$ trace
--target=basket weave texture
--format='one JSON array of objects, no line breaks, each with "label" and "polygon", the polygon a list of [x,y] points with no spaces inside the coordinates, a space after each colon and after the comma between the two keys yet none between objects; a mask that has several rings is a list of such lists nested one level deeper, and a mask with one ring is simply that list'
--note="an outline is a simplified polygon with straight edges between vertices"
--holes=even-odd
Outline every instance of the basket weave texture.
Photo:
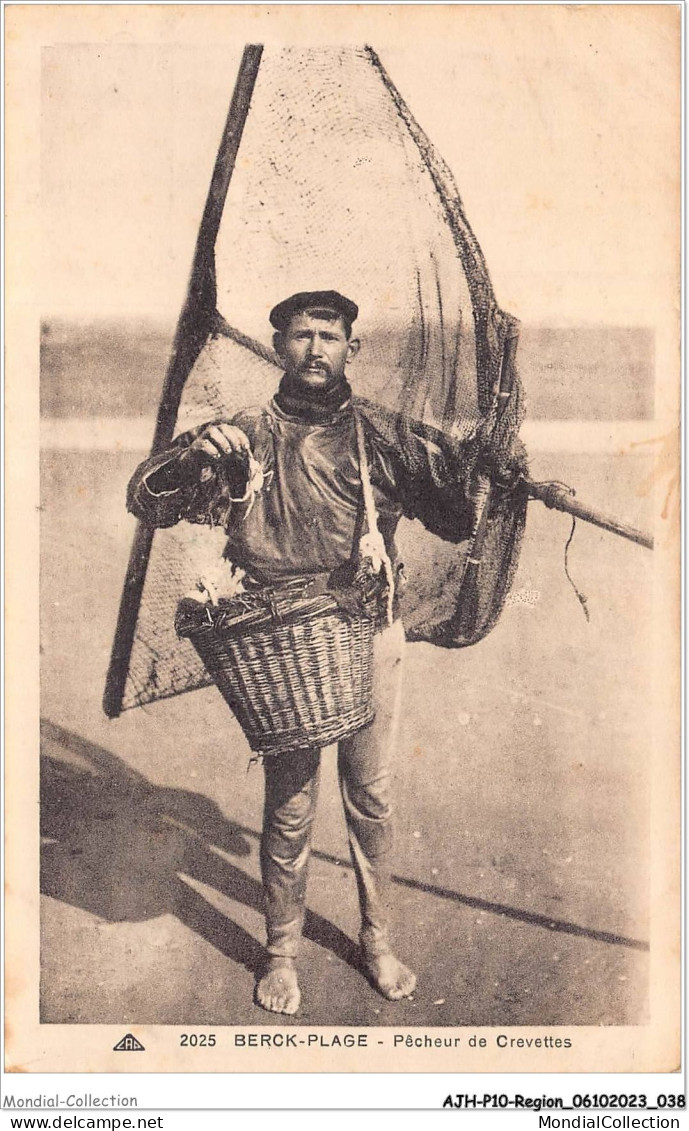
[{"label": "basket weave texture", "polygon": [[329,595],[313,599],[289,601],[233,617],[226,611],[197,605],[198,614],[190,616],[189,602],[183,602],[177,615],[177,633],[189,638],[241,726],[253,751],[270,756],[305,747],[321,747],[337,742],[370,724],[373,719],[373,641],[376,624],[373,618],[344,611]]}]

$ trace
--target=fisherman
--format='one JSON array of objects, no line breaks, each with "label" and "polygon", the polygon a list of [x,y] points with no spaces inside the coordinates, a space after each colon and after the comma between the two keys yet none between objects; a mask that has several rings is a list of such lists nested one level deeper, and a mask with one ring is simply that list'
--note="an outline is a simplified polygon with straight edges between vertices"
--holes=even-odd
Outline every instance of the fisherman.
[{"label": "fisherman", "polygon": [[[355,303],[334,290],[293,294],[270,311],[274,346],[285,371],[270,405],[246,409],[229,420],[217,420],[178,437],[170,448],[149,458],[136,471],[129,485],[128,508],[145,524],[169,527],[181,519],[198,522],[222,520],[229,538],[225,555],[253,586],[278,585],[308,576],[336,586],[350,573],[362,516],[360,467],[356,417],[361,421],[372,489],[393,595],[381,584],[380,601],[393,613],[374,639],[374,723],[338,744],[338,773],[361,912],[360,946],[364,969],[373,986],[390,1001],[410,996],[417,982],[414,973],[396,957],[391,945],[389,900],[393,809],[391,792],[400,706],[404,632],[397,611],[400,574],[394,536],[401,515],[418,518],[435,533],[456,542],[470,534],[475,515],[465,471],[439,433],[353,396],[344,371],[361,349],[351,330],[359,311]],[[306,877],[319,782],[320,750],[310,748],[264,758],[265,800],[260,857],[267,929],[266,966],[256,986],[256,999],[266,1010],[295,1014],[300,1002],[296,963],[305,910]],[[260,488],[247,498],[251,467],[260,469]]]}]

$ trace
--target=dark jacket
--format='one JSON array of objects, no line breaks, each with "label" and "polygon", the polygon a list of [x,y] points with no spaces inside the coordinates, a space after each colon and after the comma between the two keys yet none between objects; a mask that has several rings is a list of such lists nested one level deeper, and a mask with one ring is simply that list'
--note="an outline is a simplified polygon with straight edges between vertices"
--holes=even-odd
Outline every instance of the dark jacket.
[{"label": "dark jacket", "polygon": [[144,524],[166,528],[181,520],[223,526],[228,536],[226,557],[261,581],[272,582],[299,575],[331,571],[350,560],[363,527],[362,493],[353,414],[358,411],[363,424],[367,457],[379,523],[392,562],[396,561],[395,532],[400,517],[418,518],[428,530],[454,543],[468,537],[475,514],[468,495],[467,462],[443,435],[358,398],[352,398],[322,421],[316,422],[283,410],[274,398],[267,407],[243,409],[231,421],[245,432],[264,476],[262,490],[242,502],[247,486],[247,465],[237,457],[185,479],[180,475],[179,456],[202,429],[181,434],[169,448],[145,460],[135,471],[128,488],[128,507]]}]

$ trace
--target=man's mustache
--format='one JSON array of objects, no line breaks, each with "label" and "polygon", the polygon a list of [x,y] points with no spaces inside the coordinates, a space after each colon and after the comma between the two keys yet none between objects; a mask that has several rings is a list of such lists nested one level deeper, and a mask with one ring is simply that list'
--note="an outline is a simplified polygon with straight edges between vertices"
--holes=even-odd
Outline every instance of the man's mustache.
[{"label": "man's mustache", "polygon": [[311,359],[312,360],[307,359],[298,366],[297,372],[301,373],[309,371],[309,370],[318,369],[326,373],[331,373],[331,368],[327,362]]}]

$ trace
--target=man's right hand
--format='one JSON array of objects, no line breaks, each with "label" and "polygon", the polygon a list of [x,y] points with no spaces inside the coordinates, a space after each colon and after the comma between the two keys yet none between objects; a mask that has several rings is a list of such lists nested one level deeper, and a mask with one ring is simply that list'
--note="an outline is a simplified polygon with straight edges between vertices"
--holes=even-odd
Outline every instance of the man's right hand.
[{"label": "man's right hand", "polygon": [[191,443],[185,435],[186,445],[173,453],[159,466],[143,477],[142,484],[149,496],[162,496],[174,493],[185,487],[195,487],[212,477],[211,468],[216,467],[224,459],[231,459],[241,480],[242,473],[248,474],[251,451],[249,439],[242,430],[228,422],[220,420],[211,422],[199,428]]},{"label": "man's right hand", "polygon": [[207,423],[189,446],[181,453],[180,460],[185,465],[212,465],[230,456],[247,461],[251,454],[250,440],[241,429],[223,420]]}]

